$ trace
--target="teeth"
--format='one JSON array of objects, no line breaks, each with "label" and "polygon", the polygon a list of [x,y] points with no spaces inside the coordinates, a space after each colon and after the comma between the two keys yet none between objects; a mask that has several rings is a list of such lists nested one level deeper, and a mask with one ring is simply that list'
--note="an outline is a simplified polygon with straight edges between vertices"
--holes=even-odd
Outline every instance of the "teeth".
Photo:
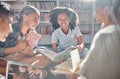
[{"label": "teeth", "polygon": [[64,24],[63,24],[61,25],[66,25]]}]

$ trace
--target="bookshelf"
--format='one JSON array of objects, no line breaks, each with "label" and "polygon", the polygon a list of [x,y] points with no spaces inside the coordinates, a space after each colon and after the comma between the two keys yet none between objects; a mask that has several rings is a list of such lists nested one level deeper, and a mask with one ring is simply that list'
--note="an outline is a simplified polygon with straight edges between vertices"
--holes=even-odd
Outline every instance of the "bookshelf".
[{"label": "bookshelf", "polygon": [[[74,9],[78,14],[80,22],[79,26],[81,31],[83,35],[83,42],[86,43],[91,43],[93,37],[96,32],[100,29],[99,26],[95,21],[94,14],[93,16],[94,12],[93,8],[94,2],[90,1],[80,0],[28,0],[25,2],[29,5],[32,5],[39,9],[39,10],[41,14],[40,19],[40,23],[37,29],[38,33],[40,33],[44,36],[43,37],[47,38],[48,36],[48,39],[45,39],[44,41],[46,40],[47,45],[48,44],[52,43],[50,42],[52,31],[52,27],[50,23],[49,22],[49,13],[51,10],[52,9],[55,7],[68,7]],[[43,42],[42,40],[40,43]],[[97,24],[97,27],[94,26],[96,26]]]}]

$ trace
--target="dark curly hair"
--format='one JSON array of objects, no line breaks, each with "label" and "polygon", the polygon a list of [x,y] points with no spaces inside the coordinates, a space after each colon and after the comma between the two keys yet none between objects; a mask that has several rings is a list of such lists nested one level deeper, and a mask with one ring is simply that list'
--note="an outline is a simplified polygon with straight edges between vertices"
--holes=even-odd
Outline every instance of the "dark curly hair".
[{"label": "dark curly hair", "polygon": [[53,9],[50,11],[50,21],[52,25],[53,29],[54,30],[60,27],[58,23],[57,22],[58,15],[62,13],[66,13],[67,14],[69,19],[70,19],[69,25],[71,30],[75,28],[74,27],[78,25],[79,23],[78,15],[75,11],[70,8],[64,7],[57,7]]}]

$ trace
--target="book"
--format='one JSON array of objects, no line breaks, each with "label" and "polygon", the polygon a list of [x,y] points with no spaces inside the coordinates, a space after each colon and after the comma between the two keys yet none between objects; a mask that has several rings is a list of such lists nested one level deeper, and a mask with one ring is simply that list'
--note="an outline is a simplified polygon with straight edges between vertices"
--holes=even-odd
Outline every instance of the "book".
[{"label": "book", "polygon": [[79,67],[79,65],[81,61],[80,62],[80,57],[78,49],[74,49],[76,50],[72,50],[70,53],[71,57],[65,61],[61,63],[56,66],[55,67],[53,71],[54,73],[63,74],[78,74],[80,70]]},{"label": "book", "polygon": [[[44,70],[44,68],[42,67],[29,64],[25,64],[20,62],[17,62],[5,59],[5,58],[0,57],[0,66],[1,70],[0,68],[0,74],[4,74],[3,75],[5,78],[6,79],[11,78],[10,79],[14,79],[12,78],[10,77],[15,77],[13,76],[17,77],[15,79],[30,79],[32,75],[31,76],[31,71],[33,75],[37,75],[34,73],[38,72],[37,73],[41,74],[41,70]],[[26,75],[21,75],[21,73],[25,74]],[[35,77],[34,79],[36,79]],[[41,79],[40,77],[39,79]],[[1,79],[1,76],[0,78]]]},{"label": "book", "polygon": [[37,51],[45,56],[54,62],[57,62],[55,63],[62,61],[64,61],[70,57],[70,51],[74,50],[75,49],[77,48],[73,46],[71,46],[65,50],[61,52],[57,53],[49,49],[45,48],[41,48],[41,47],[37,49]]},{"label": "book", "polygon": [[34,48],[36,44],[37,44],[41,37],[41,35],[34,31],[30,31],[26,36],[26,40],[28,41],[28,45],[29,45],[33,48]]}]

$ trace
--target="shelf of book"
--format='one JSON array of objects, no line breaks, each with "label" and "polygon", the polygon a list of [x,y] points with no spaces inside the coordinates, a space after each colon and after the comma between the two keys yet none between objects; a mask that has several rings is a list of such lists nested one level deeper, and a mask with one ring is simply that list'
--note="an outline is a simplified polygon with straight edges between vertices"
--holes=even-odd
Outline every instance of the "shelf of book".
[{"label": "shelf of book", "polygon": [[52,33],[52,27],[50,23],[49,22],[49,13],[51,10],[52,9],[56,7],[67,7],[71,8],[77,12],[79,17],[80,22],[79,26],[82,33],[86,35],[93,35],[100,29],[93,26],[97,25],[93,23],[95,23],[94,20],[95,19],[93,13],[94,15],[93,7],[93,3],[95,3],[91,1],[87,1],[87,2],[83,0],[29,0],[25,1],[28,2],[26,3],[34,6],[38,8],[41,14],[40,19],[39,29],[38,27],[37,31],[43,35],[51,35]]},{"label": "shelf of book", "polygon": [[34,6],[40,10],[50,10],[55,7],[56,7],[56,1],[53,1],[49,0],[51,1],[46,0],[48,1],[44,0],[27,0],[27,4],[32,5]]}]

